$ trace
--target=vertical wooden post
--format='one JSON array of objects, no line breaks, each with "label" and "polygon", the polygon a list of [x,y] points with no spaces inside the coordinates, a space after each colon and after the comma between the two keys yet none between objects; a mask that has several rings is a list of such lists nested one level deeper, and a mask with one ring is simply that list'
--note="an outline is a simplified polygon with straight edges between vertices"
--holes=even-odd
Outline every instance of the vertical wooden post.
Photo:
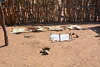
[{"label": "vertical wooden post", "polygon": [[89,0],[87,0],[86,9],[86,23],[88,20],[88,4]]},{"label": "vertical wooden post", "polygon": [[98,0],[96,0],[95,3],[95,21],[97,21],[97,9],[98,11],[97,6],[96,4],[98,3]]},{"label": "vertical wooden post", "polygon": [[58,23],[59,22],[61,22],[61,15],[62,9],[61,4],[58,5],[59,9],[58,7],[59,11]]},{"label": "vertical wooden post", "polygon": [[0,3],[0,15],[1,25],[3,29],[4,33],[5,42],[5,46],[8,46],[9,42],[8,44],[8,39],[7,32],[5,26],[5,19],[3,9],[1,4],[1,0]]}]

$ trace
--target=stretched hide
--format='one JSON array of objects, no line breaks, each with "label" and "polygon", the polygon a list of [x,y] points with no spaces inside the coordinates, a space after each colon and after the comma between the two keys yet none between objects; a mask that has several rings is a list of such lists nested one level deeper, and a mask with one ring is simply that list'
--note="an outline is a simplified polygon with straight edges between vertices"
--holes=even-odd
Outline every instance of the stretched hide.
[{"label": "stretched hide", "polygon": [[64,28],[60,26],[49,26],[51,27],[47,27],[49,31],[60,31],[64,30]]},{"label": "stretched hide", "polygon": [[28,32],[30,31],[26,31],[25,32],[26,28],[13,28],[11,33],[14,34],[23,33]]},{"label": "stretched hide", "polygon": [[81,30],[82,28],[82,27],[75,25],[71,25],[73,26],[68,27],[68,29],[73,30]]},{"label": "stretched hide", "polygon": [[28,27],[29,31],[34,32],[44,32],[45,31],[43,27],[29,27],[29,29]]}]

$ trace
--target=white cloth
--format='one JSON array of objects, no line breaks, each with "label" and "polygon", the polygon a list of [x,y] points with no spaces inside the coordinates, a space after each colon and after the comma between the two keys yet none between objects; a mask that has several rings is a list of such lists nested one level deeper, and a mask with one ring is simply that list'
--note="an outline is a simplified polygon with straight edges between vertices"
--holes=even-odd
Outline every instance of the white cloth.
[{"label": "white cloth", "polygon": [[60,40],[63,41],[69,41],[70,39],[70,38],[69,34],[61,34],[60,36]]},{"label": "white cloth", "polygon": [[68,34],[52,34],[50,37],[52,41],[70,41],[70,35]]},{"label": "white cloth", "polygon": [[53,34],[50,36],[51,40],[55,41],[59,41],[59,34]]}]

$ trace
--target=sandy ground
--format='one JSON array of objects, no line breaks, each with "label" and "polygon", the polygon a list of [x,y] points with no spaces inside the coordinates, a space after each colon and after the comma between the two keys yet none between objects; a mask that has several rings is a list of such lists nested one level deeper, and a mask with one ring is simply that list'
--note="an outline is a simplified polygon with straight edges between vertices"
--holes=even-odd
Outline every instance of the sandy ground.
[{"label": "sandy ground", "polygon": [[[86,29],[84,30],[69,30],[67,29],[63,31],[58,32],[54,31],[38,32],[40,33],[35,32],[29,33],[13,34],[8,34],[9,37],[9,46],[3,47],[2,46],[4,45],[4,41],[3,32],[1,28],[0,31],[0,63],[0,67],[100,67],[100,24],[88,24],[84,25],[78,25],[84,28]],[[49,37],[50,35],[50,33],[71,33],[69,32],[73,32],[79,35],[79,38],[73,38],[73,41],[67,42],[57,42],[53,43],[51,42]],[[42,55],[40,52],[39,54],[40,50],[44,47],[50,47],[50,55]],[[35,37],[31,38],[24,38],[24,35],[32,35]],[[10,33],[13,27],[11,26],[12,27],[7,27],[7,29],[8,33]],[[69,26],[67,25],[61,25],[64,26]],[[21,28],[24,26],[20,26]]]}]

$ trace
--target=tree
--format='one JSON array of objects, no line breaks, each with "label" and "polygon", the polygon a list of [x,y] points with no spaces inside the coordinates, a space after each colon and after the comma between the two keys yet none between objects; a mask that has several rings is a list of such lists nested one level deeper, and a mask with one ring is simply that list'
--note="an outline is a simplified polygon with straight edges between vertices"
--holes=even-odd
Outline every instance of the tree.
[{"label": "tree", "polygon": [[9,42],[8,44],[8,37],[5,25],[5,19],[3,10],[2,5],[0,0],[0,23],[3,29],[5,41],[5,46],[8,46]]}]

